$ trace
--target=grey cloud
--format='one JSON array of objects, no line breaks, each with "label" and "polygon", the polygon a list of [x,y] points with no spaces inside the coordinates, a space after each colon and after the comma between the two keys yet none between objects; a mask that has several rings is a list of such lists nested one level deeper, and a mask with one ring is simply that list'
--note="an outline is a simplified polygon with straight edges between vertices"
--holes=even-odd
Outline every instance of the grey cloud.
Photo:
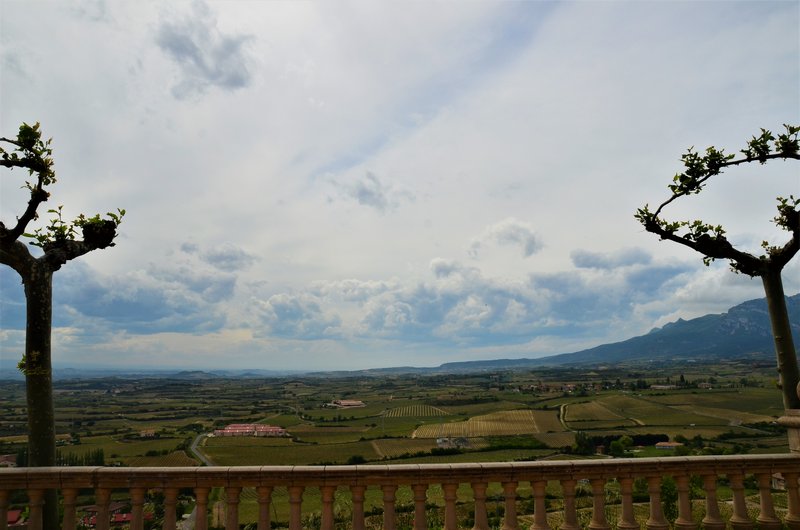
[{"label": "grey cloud", "polygon": [[342,320],[336,315],[325,315],[316,297],[306,294],[295,295],[282,293],[274,295],[265,301],[256,301],[256,311],[265,327],[264,334],[282,337],[307,340],[333,337],[338,335]]},{"label": "grey cloud", "polygon": [[431,261],[430,266],[431,270],[437,278],[444,278],[452,275],[458,272],[462,269],[461,265],[457,262],[450,260],[448,260],[437,258]]},{"label": "grey cloud", "polygon": [[228,90],[233,90],[245,87],[251,82],[251,74],[248,67],[249,59],[243,45],[253,37],[245,35],[224,35],[218,30],[216,16],[204,2],[194,2],[192,16],[180,21],[163,21],[158,30],[156,41],[158,45],[179,67],[181,79],[172,89],[173,95],[179,99],[206,92],[209,87],[217,87]]},{"label": "grey cloud", "polygon": [[200,247],[196,244],[192,243],[185,242],[187,243],[182,243],[180,246],[180,250],[185,253],[190,254],[194,254],[198,252]]},{"label": "grey cloud", "polygon": [[487,243],[491,242],[502,245],[519,245],[525,258],[529,257],[541,249],[542,246],[531,225],[512,218],[509,218],[493,225],[484,230],[481,235],[474,239],[470,247],[469,252],[470,256],[477,257],[481,248]]},{"label": "grey cloud", "polygon": [[221,270],[230,271],[235,271],[245,269],[257,261],[256,257],[237,247],[229,244],[205,251],[202,255],[202,259],[207,263]]},{"label": "grey cloud", "polygon": [[367,172],[363,179],[357,181],[345,187],[345,193],[351,198],[356,200],[359,204],[373,208],[382,213],[397,208],[402,202],[411,201],[415,198],[411,193],[394,187],[381,181],[378,176],[371,172]]},{"label": "grey cloud", "polygon": [[648,265],[651,261],[651,256],[643,250],[636,248],[629,248],[610,253],[600,253],[581,250],[576,250],[571,253],[571,258],[575,266],[579,268],[612,269],[634,265]]}]

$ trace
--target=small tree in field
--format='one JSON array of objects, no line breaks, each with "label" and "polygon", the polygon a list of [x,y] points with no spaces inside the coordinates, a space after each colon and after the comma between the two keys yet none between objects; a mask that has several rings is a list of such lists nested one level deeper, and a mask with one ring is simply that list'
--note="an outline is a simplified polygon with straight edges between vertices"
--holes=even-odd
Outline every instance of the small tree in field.
[{"label": "small tree in field", "polygon": [[799,127],[784,124],[785,132],[776,136],[764,129],[749,141],[738,157],[709,146],[703,155],[690,148],[682,157],[685,170],[675,176],[669,187],[671,195],[652,212],[647,205],[637,210],[635,216],[647,231],[701,253],[706,266],[716,259],[727,259],[734,272],[761,278],[766,296],[776,352],[784,405],[786,409],[800,409],[800,379],[796,352],[787,311],[781,274],[783,269],[800,250],[800,200],[792,195],[777,198],[777,216],[772,220],[778,227],[789,232],[789,240],[782,245],[775,245],[763,240],[759,255],[735,248],[726,237],[722,226],[709,224],[701,220],[669,222],[661,217],[664,208],[681,197],[700,193],[710,178],[720,174],[727,167],[757,162],[761,165],[777,158],[800,160],[798,141]]},{"label": "small tree in field", "polygon": [[[29,225],[38,218],[37,208],[51,196],[46,188],[56,182],[53,166],[51,140],[43,141],[38,125],[21,124],[16,139],[0,138],[0,165],[9,169],[20,168],[27,169],[30,180],[23,185],[31,193],[27,206],[11,227],[0,221],[0,262],[14,269],[21,277],[26,298],[26,333],[24,354],[19,366],[26,378],[28,429],[28,466],[54,466],[56,461],[51,358],[52,274],[67,262],[94,250],[113,246],[124,210],[108,214],[105,220],[98,215],[87,217],[82,214],[72,222],[62,220],[62,206],[48,210],[52,217],[47,225],[29,232]],[[44,528],[57,528],[55,494],[50,494],[46,503]],[[30,244],[42,250],[33,254],[20,238],[28,238]]]}]

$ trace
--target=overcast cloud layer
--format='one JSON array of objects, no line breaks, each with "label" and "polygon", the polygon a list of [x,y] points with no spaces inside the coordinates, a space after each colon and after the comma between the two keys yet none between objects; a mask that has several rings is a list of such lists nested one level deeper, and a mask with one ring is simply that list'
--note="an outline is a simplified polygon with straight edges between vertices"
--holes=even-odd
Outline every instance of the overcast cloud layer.
[{"label": "overcast cloud layer", "polygon": [[[763,296],[760,281],[730,273],[724,263],[703,267],[699,256],[647,234],[632,217],[637,207],[663,201],[686,147],[716,145],[734,153],[761,127],[780,129],[783,123],[800,123],[800,5],[796,2],[203,2],[6,2],[0,6],[0,136],[13,136],[21,122],[39,122],[53,140],[58,180],[49,206],[63,204],[68,216],[128,209],[116,246],[69,263],[55,275],[53,348],[55,364],[133,367],[349,369],[405,365],[430,366],[450,361],[552,355],[632,337],[678,318],[691,318]],[[671,218],[700,218],[725,225],[733,241],[755,251],[763,238],[784,238],[771,224],[776,196],[800,193],[798,165],[776,163],[728,171],[701,194],[667,210]],[[5,370],[21,356],[24,337],[24,296],[16,272],[0,266],[0,368]],[[25,208],[24,173],[4,171],[0,177],[0,217],[8,223]],[[796,262],[784,272],[787,294],[800,291],[800,267]]]}]

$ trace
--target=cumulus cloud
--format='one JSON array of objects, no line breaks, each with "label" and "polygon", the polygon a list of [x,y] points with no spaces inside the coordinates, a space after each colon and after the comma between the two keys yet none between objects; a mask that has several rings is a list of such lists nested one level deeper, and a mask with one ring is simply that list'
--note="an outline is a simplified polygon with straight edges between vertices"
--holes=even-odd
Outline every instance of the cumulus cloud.
[{"label": "cumulus cloud", "polygon": [[59,271],[59,279],[54,289],[54,325],[64,327],[79,325],[83,327],[91,325],[112,330],[148,334],[167,331],[193,333],[217,330],[226,324],[226,315],[219,302],[230,298],[236,279],[226,275],[214,277],[193,270],[189,267],[152,266],[147,270],[133,271],[121,277],[110,277],[93,270],[82,262],[75,262]]},{"label": "cumulus cloud", "polygon": [[282,293],[271,296],[266,300],[254,300],[256,311],[264,330],[257,330],[257,334],[261,336],[266,335],[305,340],[310,340],[336,336],[342,320],[336,315],[325,314],[317,298],[307,293],[297,294]]},{"label": "cumulus cloud", "polygon": [[311,284],[310,292],[316,296],[348,301],[355,302],[363,302],[388,290],[392,289],[393,282],[368,280],[347,279],[339,281],[318,281]]},{"label": "cumulus cloud", "polygon": [[523,257],[528,258],[541,249],[542,245],[535,233],[534,229],[530,224],[511,218],[509,218],[486,228],[478,237],[473,240],[469,249],[470,256],[477,257],[481,248],[490,242],[501,245],[514,245],[520,247]]},{"label": "cumulus cloud", "polygon": [[184,99],[191,96],[203,94],[211,87],[233,90],[245,87],[250,83],[252,75],[248,67],[249,59],[244,46],[252,37],[247,35],[232,35],[222,33],[217,26],[216,14],[203,1],[197,1],[192,4],[192,14],[181,20],[162,20],[157,32],[156,43],[178,66],[180,75],[177,83],[171,90],[176,99]]},{"label": "cumulus cloud", "polygon": [[602,253],[583,250],[574,250],[570,255],[573,263],[576,267],[582,268],[610,269],[634,265],[645,265],[650,263],[651,257],[648,253],[641,249],[635,248],[629,248],[610,253]]}]

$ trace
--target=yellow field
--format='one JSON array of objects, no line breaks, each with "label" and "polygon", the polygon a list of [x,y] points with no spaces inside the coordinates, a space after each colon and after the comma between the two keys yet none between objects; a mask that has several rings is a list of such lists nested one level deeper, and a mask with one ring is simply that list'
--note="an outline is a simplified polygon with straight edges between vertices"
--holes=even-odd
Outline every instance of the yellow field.
[{"label": "yellow field", "polygon": [[613,420],[622,420],[626,418],[615,412],[610,410],[598,401],[590,401],[592,402],[570,404],[565,406],[564,420],[568,422],[580,421]]},{"label": "yellow field", "polygon": [[672,408],[694,413],[698,415],[726,420],[732,426],[750,423],[771,422],[775,419],[773,417],[759,414],[755,414],[728,409],[687,405],[675,406]]},{"label": "yellow field", "polygon": [[426,417],[445,416],[450,415],[450,413],[442,409],[433,406],[420,404],[421,405],[410,405],[391,409],[386,412],[386,417]]},{"label": "yellow field", "polygon": [[372,441],[372,445],[379,456],[384,457],[393,458],[407,453],[412,454],[422,451],[428,452],[436,446],[435,441],[428,438],[414,439],[402,438],[400,439],[377,439]]},{"label": "yellow field", "polygon": [[413,433],[412,438],[464,437],[470,438],[475,437],[498,435],[508,435],[531,434],[539,432],[534,411],[528,410],[514,410],[512,411],[503,411],[474,417],[464,422],[445,423],[422,425]]}]

